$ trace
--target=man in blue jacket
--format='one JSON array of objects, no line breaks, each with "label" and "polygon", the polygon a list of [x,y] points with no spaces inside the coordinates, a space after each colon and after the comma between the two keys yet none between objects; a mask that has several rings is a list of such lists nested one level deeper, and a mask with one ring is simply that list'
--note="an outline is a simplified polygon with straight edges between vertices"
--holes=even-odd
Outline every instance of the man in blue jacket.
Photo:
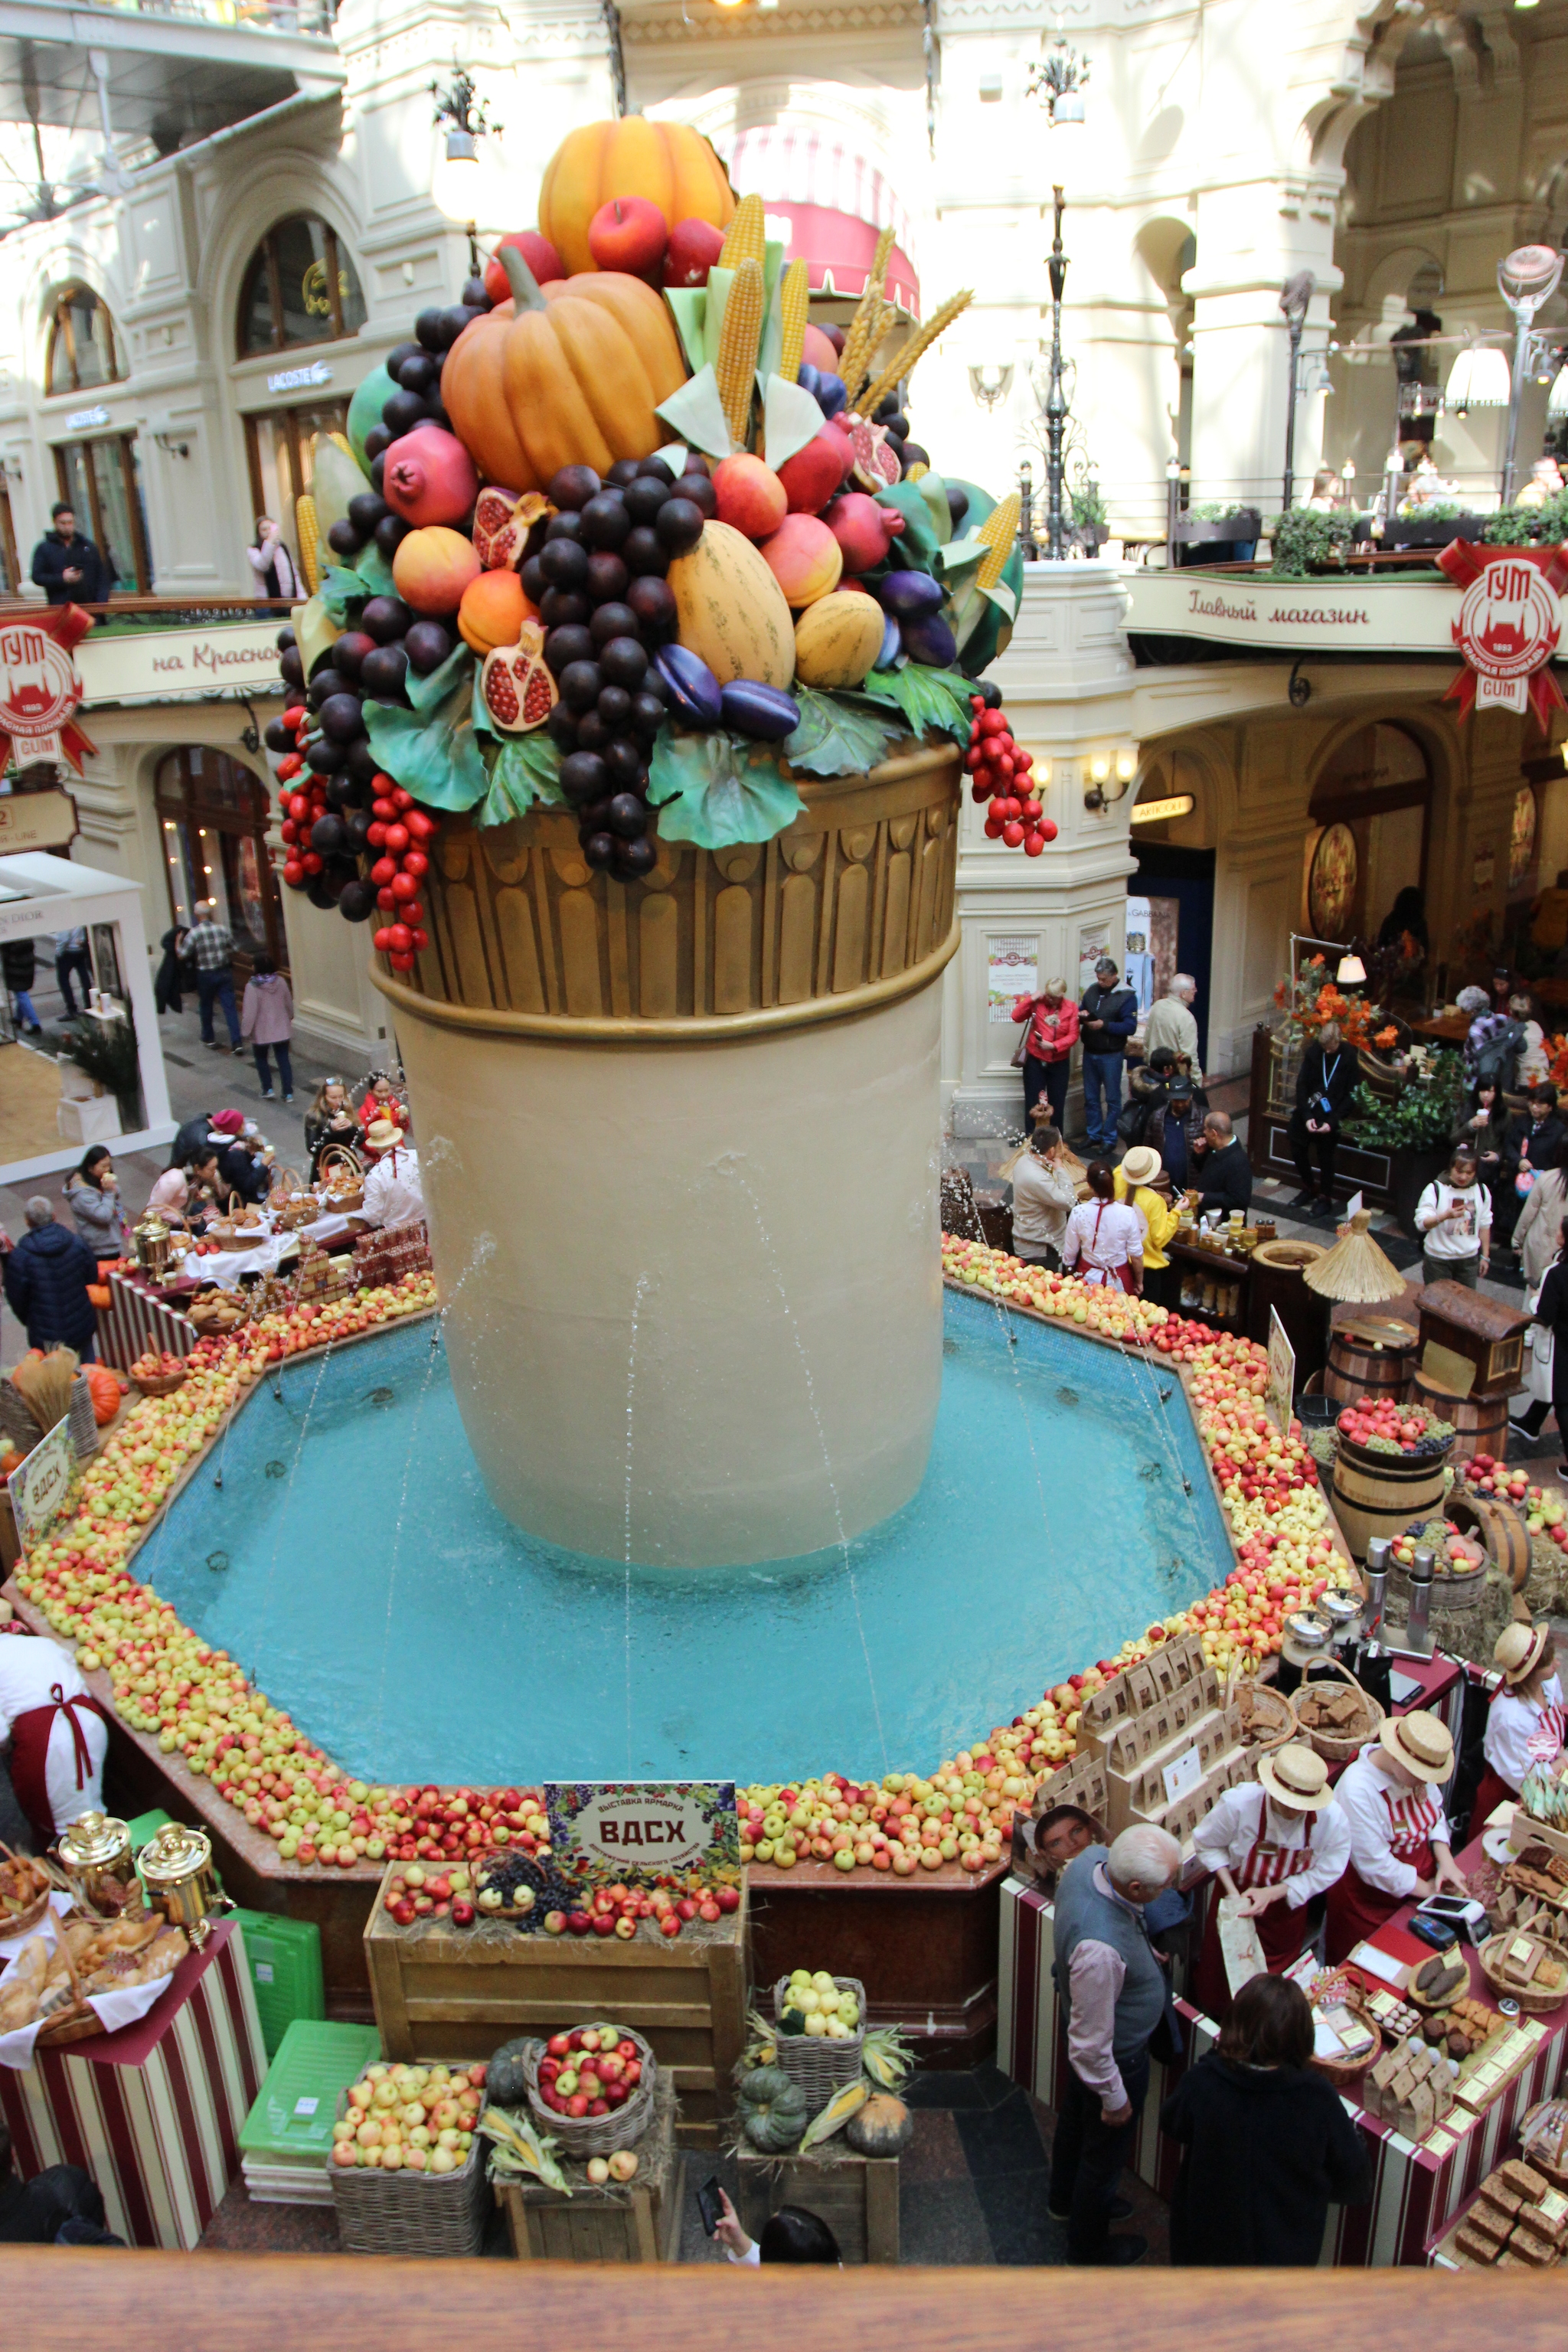
[{"label": "man in blue jacket", "polygon": [[29,1346],[45,1351],[60,1343],[75,1349],[84,1361],[94,1360],[97,1314],[87,1289],[99,1279],[95,1253],[78,1235],[55,1221],[52,1204],[42,1195],[27,1200],[25,1212],[28,1231],[2,1261],[5,1297],[14,1315],[26,1328]]},{"label": "man in blue jacket", "polygon": [[1097,1155],[1110,1158],[1115,1145],[1127,1043],[1136,1027],[1138,1006],[1134,992],[1118,982],[1118,968],[1113,959],[1103,955],[1096,964],[1096,982],[1085,994],[1079,1006],[1085,1118],[1089,1145]]},{"label": "man in blue jacket", "polygon": [[60,501],[51,510],[51,530],[39,541],[32,558],[31,577],[34,583],[42,588],[50,605],[86,604],[109,601],[115,584],[111,570],[91,540],[78,531],[76,515],[68,502]]}]

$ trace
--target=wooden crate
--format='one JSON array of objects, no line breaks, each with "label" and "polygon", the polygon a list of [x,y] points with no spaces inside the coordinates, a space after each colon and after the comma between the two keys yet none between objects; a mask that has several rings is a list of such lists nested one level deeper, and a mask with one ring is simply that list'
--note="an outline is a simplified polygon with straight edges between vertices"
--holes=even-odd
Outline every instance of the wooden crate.
[{"label": "wooden crate", "polygon": [[496,2179],[492,2184],[496,2204],[506,2216],[514,2257],[521,2261],[547,2261],[647,2263],[679,2261],[684,2175],[673,2132],[673,2105],[668,2101],[638,2148],[639,2171],[626,2189],[598,2189],[587,2183],[579,2166],[567,2165],[574,2190],[569,2199],[538,2182]]},{"label": "wooden crate", "polygon": [[682,2146],[716,2147],[732,2100],[731,2074],[745,2042],[750,1906],[744,1891],[741,1907],[701,1938],[606,1940],[516,1934],[507,1939],[457,1931],[408,1934],[385,1919],[383,1885],[365,1931],[364,1948],[376,2020],[388,2059],[421,2063],[450,2062],[489,2051],[522,2032],[546,2033],[604,2018],[634,2029],[649,2040],[661,2069],[669,2071],[679,2106],[678,2138]]},{"label": "wooden crate", "polygon": [[740,2218],[749,2235],[756,2240],[771,2214],[783,2205],[795,2205],[817,2215],[832,2229],[846,2265],[896,2265],[900,2261],[899,2158],[868,2159],[846,2149],[832,2161],[817,2160],[812,2155],[773,2158],[743,2149],[740,2155]]}]

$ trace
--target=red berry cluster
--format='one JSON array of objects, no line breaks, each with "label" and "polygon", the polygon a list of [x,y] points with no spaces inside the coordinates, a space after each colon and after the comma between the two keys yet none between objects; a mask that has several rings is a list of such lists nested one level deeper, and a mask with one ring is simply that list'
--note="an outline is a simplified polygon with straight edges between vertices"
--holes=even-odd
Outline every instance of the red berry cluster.
[{"label": "red berry cluster", "polygon": [[1001,839],[1009,848],[1022,847],[1028,856],[1037,856],[1058,832],[1056,824],[1046,816],[1030,778],[1034,756],[1016,743],[1002,709],[987,707],[983,695],[970,697],[973,718],[964,764],[971,776],[973,799],[978,803],[991,803],[984,829],[988,839]]},{"label": "red berry cluster", "polygon": [[[328,801],[329,779],[306,768],[303,755],[295,748],[278,761],[278,778],[283,793],[281,835],[286,850],[281,879],[291,888],[307,892],[332,858],[361,846],[378,853],[366,885],[350,880],[341,895],[363,891],[364,913],[373,906],[392,919],[376,929],[374,944],[397,971],[412,971],[416,957],[429,945],[418,893],[429,866],[429,847],[438,831],[439,820],[416,805],[411,794],[382,772],[373,776],[370,818],[350,816],[353,835]],[[281,725],[297,742],[310,715],[303,704],[287,709]]]}]

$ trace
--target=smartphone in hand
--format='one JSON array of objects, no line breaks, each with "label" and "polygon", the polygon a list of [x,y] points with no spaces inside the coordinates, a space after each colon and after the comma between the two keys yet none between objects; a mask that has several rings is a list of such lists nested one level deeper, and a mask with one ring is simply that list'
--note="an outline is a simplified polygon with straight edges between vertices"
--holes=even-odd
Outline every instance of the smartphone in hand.
[{"label": "smartphone in hand", "polygon": [[697,2188],[696,2196],[699,2212],[706,2233],[710,2239],[715,2235],[723,2217],[720,2186],[717,2177],[711,2175]]}]

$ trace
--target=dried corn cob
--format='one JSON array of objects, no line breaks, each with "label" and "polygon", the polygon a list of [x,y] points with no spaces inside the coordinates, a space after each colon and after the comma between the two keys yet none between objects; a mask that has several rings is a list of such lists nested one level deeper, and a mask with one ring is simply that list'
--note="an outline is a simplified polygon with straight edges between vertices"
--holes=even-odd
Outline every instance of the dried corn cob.
[{"label": "dried corn cob", "polygon": [[784,381],[798,382],[808,309],[808,271],[804,257],[791,262],[784,274],[780,289],[782,336],[777,373]]},{"label": "dried corn cob", "polygon": [[851,410],[856,406],[855,395],[863,383],[881,335],[877,327],[880,318],[886,271],[894,239],[894,230],[889,226],[880,229],[867,281],[845,341],[840,370]]},{"label": "dried corn cob", "polygon": [[763,198],[753,192],[742,197],[729,226],[717,267],[736,269],[747,259],[755,260],[760,269],[765,259],[765,220]]},{"label": "dried corn cob", "polygon": [[1020,498],[1015,490],[997,504],[980,529],[979,535],[990,551],[982,560],[975,576],[975,583],[982,591],[996,586],[1015,544],[1020,516]]},{"label": "dried corn cob", "polygon": [[359,460],[347,436],[341,431],[333,430],[325,436],[358,465]]},{"label": "dried corn cob", "polygon": [[910,374],[919,359],[972,301],[973,289],[964,289],[950,298],[896,356],[854,404],[861,415],[873,416],[881,400]]},{"label": "dried corn cob", "polygon": [[720,397],[734,444],[743,446],[747,435],[763,312],[763,285],[761,261],[748,256],[735,269],[725,308],[715,373]]},{"label": "dried corn cob", "polygon": [[321,577],[319,554],[320,540],[314,500],[310,495],[302,495],[296,499],[296,520],[300,567],[308,591],[313,595],[318,590]]}]

